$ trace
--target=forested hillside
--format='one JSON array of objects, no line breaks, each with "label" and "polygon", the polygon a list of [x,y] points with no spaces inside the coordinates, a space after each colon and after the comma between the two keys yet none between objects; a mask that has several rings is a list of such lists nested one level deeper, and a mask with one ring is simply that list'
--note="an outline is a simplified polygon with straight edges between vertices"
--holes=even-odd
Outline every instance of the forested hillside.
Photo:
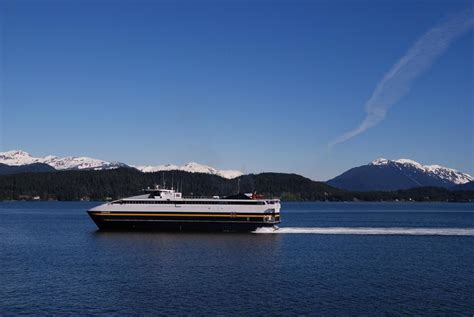
[{"label": "forested hillside", "polygon": [[367,201],[398,200],[433,201],[474,201],[474,191],[450,191],[446,189],[432,187],[411,189],[392,192],[350,192],[334,188],[322,182],[317,182],[295,174],[271,173],[251,174],[232,179],[227,179],[214,175],[176,171],[145,173],[129,168],[111,170],[97,171],[60,171],[45,173],[29,173],[0,176],[0,200],[26,200],[30,199],[53,200],[96,200],[115,199],[140,194],[141,189],[164,183],[169,187],[179,188],[187,196],[222,196],[234,194],[238,192],[257,192],[269,197],[279,197],[283,200],[292,201],[347,201],[360,200]]}]

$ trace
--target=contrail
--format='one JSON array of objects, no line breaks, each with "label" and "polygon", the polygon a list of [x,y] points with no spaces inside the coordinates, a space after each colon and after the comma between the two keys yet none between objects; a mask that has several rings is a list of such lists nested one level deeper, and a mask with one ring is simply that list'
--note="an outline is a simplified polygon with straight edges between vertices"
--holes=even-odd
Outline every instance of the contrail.
[{"label": "contrail", "polygon": [[388,110],[406,94],[407,94],[414,80],[432,65],[436,59],[442,55],[453,41],[474,27],[474,17],[472,9],[469,9],[452,16],[444,22],[432,28],[420,38],[415,43],[408,51],[391,69],[378,84],[371,97],[365,104],[366,117],[357,128],[344,134],[329,144],[330,147],[346,141],[358,135],[381,122],[385,117]]}]

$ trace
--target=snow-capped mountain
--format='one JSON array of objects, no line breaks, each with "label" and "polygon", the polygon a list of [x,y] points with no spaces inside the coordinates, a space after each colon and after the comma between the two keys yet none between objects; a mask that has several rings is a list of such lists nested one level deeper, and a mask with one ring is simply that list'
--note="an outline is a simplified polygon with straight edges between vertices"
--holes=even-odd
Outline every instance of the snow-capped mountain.
[{"label": "snow-capped mountain", "polygon": [[152,172],[167,171],[176,170],[188,172],[193,173],[203,173],[215,175],[223,177],[229,179],[235,178],[244,174],[240,171],[232,170],[218,170],[209,166],[199,164],[194,162],[191,162],[181,166],[170,164],[154,166],[133,166],[143,172]]},{"label": "snow-capped mountain", "polygon": [[461,184],[467,183],[474,180],[474,177],[466,173],[463,173],[451,168],[445,167],[438,165],[423,165],[415,161],[408,159],[389,160],[384,158],[380,158],[371,162],[370,164],[380,166],[394,164],[397,168],[401,169],[405,167],[413,167],[433,177],[438,178],[445,181],[456,185]]},{"label": "snow-capped mountain", "polygon": [[133,167],[143,172],[147,173],[152,172],[178,170],[194,173],[203,173],[215,175],[230,179],[243,175],[243,172],[232,170],[218,170],[209,166],[203,165],[193,162],[188,163],[182,166],[170,164],[154,166],[130,166],[124,163],[118,162],[112,162],[86,157],[59,157],[55,156],[35,157],[26,152],[18,150],[4,152],[0,152],[0,164],[12,166],[24,166],[32,164],[46,164],[57,170],[100,170],[113,169],[121,167]]},{"label": "snow-capped mountain", "polygon": [[353,168],[330,180],[326,183],[335,187],[355,191],[367,191],[376,190],[387,191],[419,187],[430,186],[450,188],[456,185],[467,183],[474,180],[474,177],[468,174],[460,172],[454,169],[436,165],[423,165],[415,161],[407,159],[390,160],[382,158],[379,158],[366,165]]},{"label": "snow-capped mountain", "polygon": [[55,156],[35,157],[26,152],[17,150],[5,152],[0,152],[0,163],[12,166],[20,166],[38,163],[46,164],[57,170],[79,170],[90,169],[97,170],[112,169],[120,167],[127,167],[126,164],[118,162],[110,162],[87,157],[59,157]]},{"label": "snow-capped mountain", "polygon": [[154,172],[165,171],[180,170],[180,167],[176,165],[172,164],[163,164],[165,165],[151,166],[132,166],[135,168],[145,173],[152,173]]}]

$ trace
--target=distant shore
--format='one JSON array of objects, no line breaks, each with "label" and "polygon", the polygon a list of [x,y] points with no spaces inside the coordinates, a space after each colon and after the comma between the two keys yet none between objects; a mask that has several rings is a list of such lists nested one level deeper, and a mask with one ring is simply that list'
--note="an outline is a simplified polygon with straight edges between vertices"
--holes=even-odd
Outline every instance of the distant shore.
[{"label": "distant shore", "polygon": [[[281,202],[284,203],[366,203],[370,204],[377,203],[394,203],[407,204],[430,203],[474,203],[474,199],[466,200],[448,200],[444,201],[440,200],[330,200],[283,200],[282,198]],[[78,202],[103,203],[112,201],[114,200],[60,200],[50,199],[46,200],[40,199],[23,199],[17,200],[12,199],[8,200],[0,200],[0,202],[59,202]]]},{"label": "distant shore", "polygon": [[336,188],[322,182],[317,182],[296,174],[273,173],[250,174],[241,176],[235,179],[227,179],[214,175],[177,171],[146,173],[131,169],[115,169],[100,171],[70,171],[35,173],[26,173],[0,176],[0,201],[108,201],[139,194],[142,189],[159,184],[167,180],[168,187],[180,184],[180,189],[185,196],[228,196],[238,192],[249,193],[257,192],[265,197],[272,197],[279,198],[285,202],[325,201],[332,202],[474,202],[474,190],[454,190],[438,187],[421,187],[387,192],[381,191],[349,191]]}]

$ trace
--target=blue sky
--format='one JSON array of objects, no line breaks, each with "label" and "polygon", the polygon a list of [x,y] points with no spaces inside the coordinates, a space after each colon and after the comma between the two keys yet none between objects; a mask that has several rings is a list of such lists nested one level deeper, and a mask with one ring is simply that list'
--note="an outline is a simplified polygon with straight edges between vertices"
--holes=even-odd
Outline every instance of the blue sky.
[{"label": "blue sky", "polygon": [[326,180],[352,167],[365,164],[378,157],[413,159],[425,164],[440,164],[474,174],[474,83],[473,34],[471,30],[452,42],[444,53],[414,81],[410,91],[388,110],[385,120],[356,137],[330,148],[329,144],[342,134],[356,128],[365,117],[364,106],[380,80],[423,34],[447,17],[460,11],[472,10],[472,1],[121,1],[18,1],[0,0],[1,18],[1,135],[0,151],[22,149],[34,155],[82,155],[134,164],[184,163],[194,161],[223,169],[237,169],[247,172],[277,171],[298,173],[317,180]]}]

